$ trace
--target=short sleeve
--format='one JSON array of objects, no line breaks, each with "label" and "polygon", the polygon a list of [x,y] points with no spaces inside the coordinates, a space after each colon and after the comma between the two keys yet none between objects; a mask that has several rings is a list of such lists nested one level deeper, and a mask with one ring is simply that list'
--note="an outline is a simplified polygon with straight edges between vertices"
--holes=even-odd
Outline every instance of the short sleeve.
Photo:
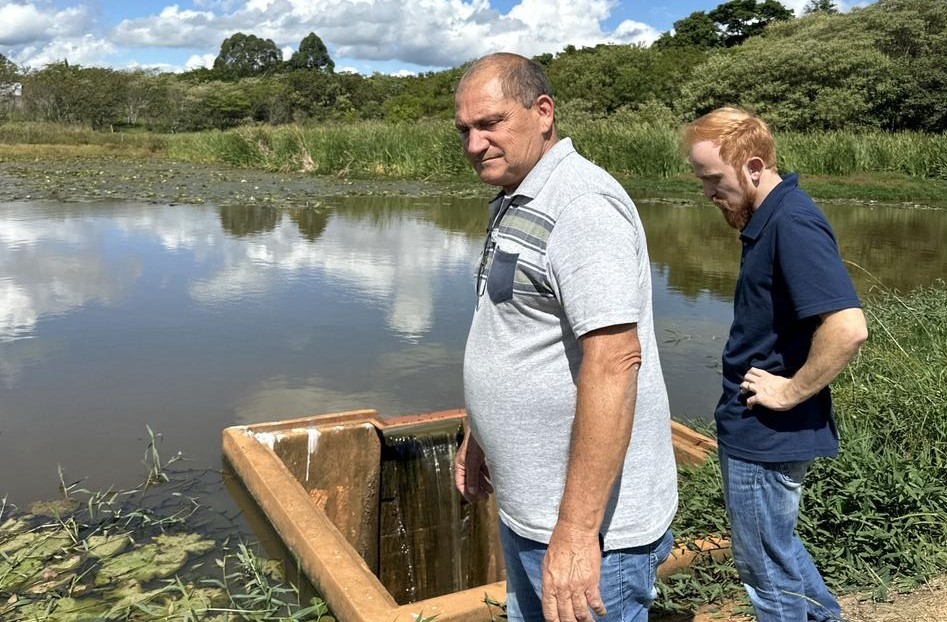
[{"label": "short sleeve", "polygon": [[781,221],[778,233],[778,260],[795,313],[801,319],[849,308],[861,307],[860,302],[850,277],[842,261],[836,240],[831,227],[821,212],[813,208],[793,213]]},{"label": "short sleeve", "polygon": [[547,250],[547,266],[548,276],[574,334],[577,338],[591,331],[605,327],[638,322],[642,306],[642,260],[639,249],[646,243],[639,233],[639,225],[630,208],[614,197],[590,194],[576,199],[561,214],[549,239]]}]

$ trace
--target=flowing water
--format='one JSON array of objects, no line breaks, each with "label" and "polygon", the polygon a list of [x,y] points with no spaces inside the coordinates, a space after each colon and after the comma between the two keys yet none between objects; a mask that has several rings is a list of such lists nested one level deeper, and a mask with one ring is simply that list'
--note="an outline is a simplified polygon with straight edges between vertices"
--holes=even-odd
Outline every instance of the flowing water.
[{"label": "flowing water", "polygon": [[[365,197],[328,199],[319,208],[291,211],[118,203],[0,203],[0,497],[17,504],[57,496],[60,465],[67,483],[81,480],[86,487],[131,486],[143,480],[142,458],[149,442],[147,426],[159,434],[158,452],[167,459],[179,452],[195,467],[220,468],[220,432],[226,426],[350,409],[375,408],[384,416],[462,407],[462,350],[476,294],[473,281],[485,216],[484,202],[470,199]],[[740,245],[715,208],[658,200],[638,205],[649,236],[658,337],[673,413],[679,419],[707,418],[712,413],[719,388],[719,356],[727,334]],[[947,211],[840,205],[825,206],[862,295],[883,287],[907,290],[944,277],[947,266]]]}]

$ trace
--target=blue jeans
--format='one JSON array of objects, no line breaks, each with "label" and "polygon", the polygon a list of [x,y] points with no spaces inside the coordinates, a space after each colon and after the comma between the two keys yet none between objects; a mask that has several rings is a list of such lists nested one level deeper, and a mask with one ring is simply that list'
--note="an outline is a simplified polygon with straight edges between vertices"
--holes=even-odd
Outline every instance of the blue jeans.
[{"label": "blue jeans", "polygon": [[736,567],[756,612],[758,622],[796,622],[841,620],[841,610],[836,598],[827,587],[809,554],[795,532],[804,478],[811,461],[777,462],[752,462],[728,456],[721,446],[719,452],[725,501],[731,523],[733,556]]},{"label": "blue jeans", "polygon": [[[660,538],[651,544],[638,547],[603,552],[601,569],[600,592],[608,613],[601,620],[608,622],[646,622],[648,618],[648,608],[657,596],[655,585],[657,567],[668,557],[673,546],[673,534],[669,530]],[[501,520],[500,525],[500,537],[505,560],[507,576],[507,599],[506,612],[509,622],[544,622],[541,599],[542,581],[542,565],[546,550],[546,544],[524,538],[513,532]]]}]

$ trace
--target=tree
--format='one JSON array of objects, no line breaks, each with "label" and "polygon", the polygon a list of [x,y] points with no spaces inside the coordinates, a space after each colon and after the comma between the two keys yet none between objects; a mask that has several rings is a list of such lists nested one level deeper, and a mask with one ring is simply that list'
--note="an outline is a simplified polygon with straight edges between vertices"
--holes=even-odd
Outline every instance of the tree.
[{"label": "tree", "polygon": [[660,48],[671,47],[685,47],[689,46],[705,49],[715,48],[723,46],[723,38],[716,23],[705,11],[695,11],[685,18],[674,22],[674,34],[666,33],[656,42],[656,47]]},{"label": "tree", "polygon": [[821,13],[838,14],[839,10],[836,4],[835,0],[810,0],[803,9],[803,14],[807,15],[815,13]]},{"label": "tree", "polygon": [[259,38],[252,34],[248,35],[238,32],[223,41],[220,51],[214,62],[214,69],[224,76],[234,78],[248,77],[270,72],[278,68],[282,61],[282,55],[280,51],[272,40]]},{"label": "tree", "polygon": [[311,32],[301,41],[298,51],[293,54],[289,62],[290,66],[295,69],[313,69],[329,73],[334,73],[334,64],[324,43],[319,36]]},{"label": "tree", "polygon": [[722,27],[725,47],[732,47],[738,45],[750,37],[761,34],[765,29],[767,25],[775,21],[790,20],[794,18],[794,13],[776,0],[765,0],[761,2],[754,0],[730,0],[709,12],[708,16]]},{"label": "tree", "polygon": [[902,100],[904,80],[893,60],[878,48],[878,31],[856,23],[851,15],[820,15],[773,26],[765,37],[756,37],[739,46],[713,54],[692,72],[690,80],[683,86],[677,103],[686,117],[693,118],[719,106],[736,104],[755,110],[776,128],[790,130],[841,130],[890,127],[891,106]]},{"label": "tree", "polygon": [[19,71],[17,65],[2,54],[0,54],[0,84],[5,84],[5,83],[18,80]]}]

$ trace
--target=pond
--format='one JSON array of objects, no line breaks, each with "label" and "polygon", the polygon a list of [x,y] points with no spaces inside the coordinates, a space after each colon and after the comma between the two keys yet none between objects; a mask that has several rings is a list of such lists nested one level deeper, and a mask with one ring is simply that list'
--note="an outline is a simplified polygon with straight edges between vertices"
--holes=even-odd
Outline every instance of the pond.
[{"label": "pond", "polygon": [[[148,427],[161,435],[158,451],[167,458],[180,451],[195,467],[220,468],[221,430],[227,426],[350,409],[375,408],[385,417],[462,406],[462,351],[475,297],[473,281],[485,215],[483,201],[457,198],[331,197],[316,208],[280,211],[238,207],[112,203],[0,203],[0,496],[17,505],[57,496],[60,465],[66,482],[81,480],[86,487],[131,486],[142,481]],[[714,207],[671,200],[648,200],[638,204],[649,236],[655,290],[654,305],[663,366],[676,419],[709,418],[719,392],[719,355],[726,338],[739,251],[737,238]],[[868,296],[882,287],[908,290],[944,277],[947,260],[947,211],[840,205],[825,206],[861,294]]]}]

